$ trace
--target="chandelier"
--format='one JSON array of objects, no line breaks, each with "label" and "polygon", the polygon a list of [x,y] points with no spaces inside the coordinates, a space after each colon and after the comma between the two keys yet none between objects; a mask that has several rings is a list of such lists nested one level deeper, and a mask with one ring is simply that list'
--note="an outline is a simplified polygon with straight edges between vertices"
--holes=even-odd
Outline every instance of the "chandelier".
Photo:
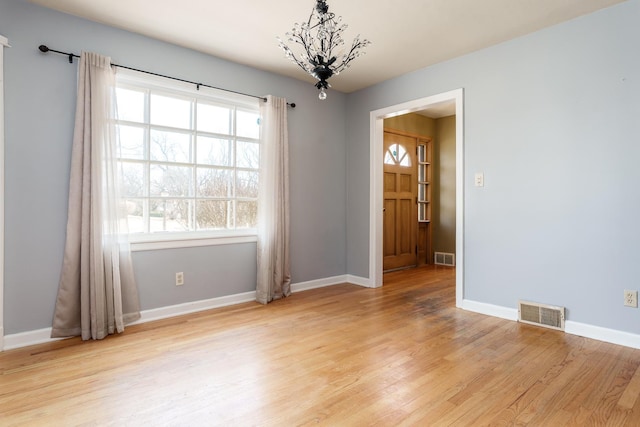
[{"label": "chandelier", "polygon": [[303,52],[297,56],[278,36],[279,47],[283,49],[286,56],[308,73],[319,81],[314,85],[320,90],[319,97],[322,101],[327,98],[326,90],[331,87],[327,80],[334,75],[338,74],[350,66],[351,61],[363,54],[362,49],[371,43],[367,39],[360,40],[359,34],[353,41],[350,50],[344,50],[344,41],[341,35],[348,25],[340,23],[343,19],[328,11],[329,7],[326,0],[317,0],[307,22],[301,24],[295,23],[291,32],[287,32],[288,41],[302,46]]}]

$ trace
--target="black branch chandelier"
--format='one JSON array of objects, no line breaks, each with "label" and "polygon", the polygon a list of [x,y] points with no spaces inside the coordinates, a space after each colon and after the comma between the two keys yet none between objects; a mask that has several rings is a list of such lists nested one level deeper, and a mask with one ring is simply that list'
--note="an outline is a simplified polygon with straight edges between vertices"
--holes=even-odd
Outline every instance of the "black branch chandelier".
[{"label": "black branch chandelier", "polygon": [[342,19],[329,12],[329,7],[326,0],[317,0],[308,20],[301,24],[295,23],[292,31],[286,33],[289,42],[299,44],[302,48],[302,52],[297,55],[278,37],[279,47],[283,49],[286,56],[308,73],[319,81],[314,85],[320,90],[319,97],[322,101],[327,98],[326,90],[331,87],[327,80],[331,77],[349,68],[351,61],[365,53],[362,49],[371,43],[365,39],[360,40],[359,35],[354,39],[350,49],[345,50],[342,34],[349,26],[341,23]]}]

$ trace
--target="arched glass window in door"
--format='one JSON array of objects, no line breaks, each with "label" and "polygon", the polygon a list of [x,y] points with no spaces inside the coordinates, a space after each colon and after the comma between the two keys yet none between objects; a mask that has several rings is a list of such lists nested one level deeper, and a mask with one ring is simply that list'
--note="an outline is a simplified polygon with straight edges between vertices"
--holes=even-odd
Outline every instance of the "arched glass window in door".
[{"label": "arched glass window in door", "polygon": [[384,163],[390,165],[397,165],[405,167],[411,167],[411,160],[405,148],[401,144],[395,143],[390,146],[385,154]]}]

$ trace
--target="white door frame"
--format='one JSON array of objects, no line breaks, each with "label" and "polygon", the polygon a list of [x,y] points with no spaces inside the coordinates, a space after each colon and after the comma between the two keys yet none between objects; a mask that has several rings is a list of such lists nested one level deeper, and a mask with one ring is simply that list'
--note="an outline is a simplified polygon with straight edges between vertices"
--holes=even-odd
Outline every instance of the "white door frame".
[{"label": "white door frame", "polygon": [[383,179],[383,119],[419,111],[426,109],[431,105],[448,101],[454,101],[456,114],[456,279],[456,307],[462,307],[464,292],[464,170],[464,93],[462,88],[444,93],[399,104],[376,110],[370,113],[370,168],[369,269],[369,286],[374,287],[381,287],[383,282],[383,191],[382,187]]},{"label": "white door frame", "polygon": [[3,309],[4,303],[3,299],[4,289],[4,162],[4,94],[3,71],[3,55],[4,47],[9,47],[8,40],[4,36],[0,35],[0,351],[4,350],[4,316]]}]

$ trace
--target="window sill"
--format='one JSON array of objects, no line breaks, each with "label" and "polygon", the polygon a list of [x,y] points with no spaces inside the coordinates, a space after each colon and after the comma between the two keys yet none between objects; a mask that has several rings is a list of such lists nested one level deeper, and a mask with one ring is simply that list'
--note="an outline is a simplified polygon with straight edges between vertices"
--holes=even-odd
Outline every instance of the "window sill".
[{"label": "window sill", "polygon": [[257,241],[257,235],[253,231],[245,234],[205,234],[199,233],[195,234],[187,233],[170,233],[139,235],[129,235],[131,252],[195,247],[224,245],[231,244],[253,243]]}]

